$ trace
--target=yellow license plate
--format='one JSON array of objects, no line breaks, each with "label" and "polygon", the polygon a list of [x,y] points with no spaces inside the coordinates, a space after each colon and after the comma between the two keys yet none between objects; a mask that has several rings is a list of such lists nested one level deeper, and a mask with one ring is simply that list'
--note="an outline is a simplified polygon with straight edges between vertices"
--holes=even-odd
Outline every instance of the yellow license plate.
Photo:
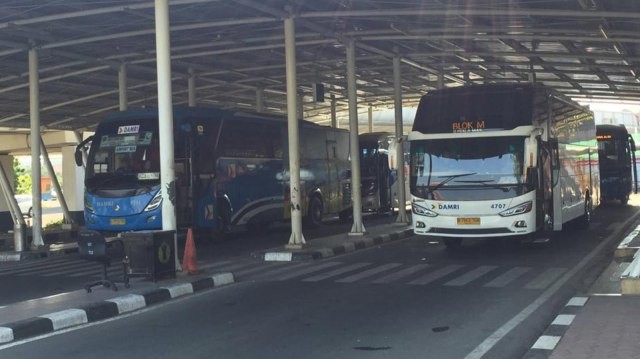
[{"label": "yellow license plate", "polygon": [[464,217],[461,217],[457,218],[457,224],[460,225],[480,225],[481,222],[479,217],[474,217],[468,218]]},{"label": "yellow license plate", "polygon": [[114,218],[110,219],[110,224],[113,225],[125,225],[126,223],[126,219],[124,218]]}]

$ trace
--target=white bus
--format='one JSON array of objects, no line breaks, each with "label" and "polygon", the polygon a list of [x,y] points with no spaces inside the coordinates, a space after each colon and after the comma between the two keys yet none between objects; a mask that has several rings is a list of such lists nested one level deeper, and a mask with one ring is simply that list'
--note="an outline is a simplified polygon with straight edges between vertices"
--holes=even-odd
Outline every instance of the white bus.
[{"label": "white bus", "polygon": [[579,220],[583,226],[588,226],[594,209],[599,203],[598,147],[593,113],[540,84],[488,84],[445,89],[431,92],[421,98],[410,136],[410,188],[412,199],[412,218],[415,234],[442,237],[446,247],[459,247],[463,238],[499,237],[503,236],[547,238],[551,231],[560,231],[568,221]]}]

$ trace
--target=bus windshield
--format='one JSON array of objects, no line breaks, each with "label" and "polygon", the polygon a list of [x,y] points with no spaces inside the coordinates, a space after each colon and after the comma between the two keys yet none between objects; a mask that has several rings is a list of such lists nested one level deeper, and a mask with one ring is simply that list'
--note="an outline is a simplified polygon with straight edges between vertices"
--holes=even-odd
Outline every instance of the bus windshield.
[{"label": "bus windshield", "polygon": [[[524,189],[524,137],[492,137],[490,138],[479,138],[428,140],[411,141],[411,149],[413,161],[411,165],[411,191],[418,197],[434,199],[479,200],[485,199],[506,198],[516,194],[511,192],[521,193]],[[476,193],[472,197],[467,190],[472,190]],[[489,191],[478,191],[485,188]]]},{"label": "bus windshield", "polygon": [[627,142],[625,140],[612,138],[610,139],[602,140],[598,140],[599,154],[600,168],[603,170],[613,170],[631,166],[630,165],[630,156],[628,150]]},{"label": "bus windshield", "polygon": [[140,125],[141,121],[133,121],[126,124],[107,124],[97,130],[92,144],[88,162],[86,180],[88,187],[95,185],[104,186],[108,180],[110,186],[117,186],[121,183],[129,183],[133,180],[158,182],[160,178],[159,148],[157,134],[157,125]]}]

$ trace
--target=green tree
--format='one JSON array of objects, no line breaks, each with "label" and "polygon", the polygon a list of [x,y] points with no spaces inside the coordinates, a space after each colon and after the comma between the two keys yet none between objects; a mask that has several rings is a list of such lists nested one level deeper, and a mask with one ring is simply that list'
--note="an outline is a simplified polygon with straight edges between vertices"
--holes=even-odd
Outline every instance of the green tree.
[{"label": "green tree", "polygon": [[14,184],[15,192],[19,194],[30,193],[32,188],[32,182],[30,173],[27,173],[26,169],[20,166],[19,161],[14,157],[13,164]]}]

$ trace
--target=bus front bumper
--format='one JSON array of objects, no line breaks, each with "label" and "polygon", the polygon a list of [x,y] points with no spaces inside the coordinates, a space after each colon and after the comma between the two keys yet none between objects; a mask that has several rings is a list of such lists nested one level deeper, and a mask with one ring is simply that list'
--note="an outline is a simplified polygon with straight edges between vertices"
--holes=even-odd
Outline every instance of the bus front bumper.
[{"label": "bus front bumper", "polygon": [[531,213],[506,217],[498,215],[474,216],[446,216],[430,217],[418,215],[414,213],[412,216],[413,221],[414,233],[420,235],[444,237],[478,238],[489,237],[520,236],[531,234],[536,231],[535,216]]}]

